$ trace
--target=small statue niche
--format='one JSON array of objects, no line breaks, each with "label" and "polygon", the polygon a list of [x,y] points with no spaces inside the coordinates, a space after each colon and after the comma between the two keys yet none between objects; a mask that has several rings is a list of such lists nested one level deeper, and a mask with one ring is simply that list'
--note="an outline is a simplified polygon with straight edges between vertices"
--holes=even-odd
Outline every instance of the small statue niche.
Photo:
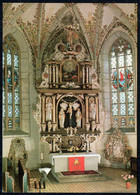
[{"label": "small statue niche", "polygon": [[52,121],[52,99],[49,97],[47,97],[46,100],[46,110],[45,108],[46,112],[46,121]]},{"label": "small statue niche", "polygon": [[63,108],[61,107],[59,114],[59,122],[60,128],[64,128],[65,117],[65,113]]},{"label": "small statue niche", "polygon": [[79,107],[75,115],[76,116],[76,120],[77,126],[76,124],[77,128],[81,128],[81,125],[82,115]]},{"label": "small statue niche", "polygon": [[46,103],[45,107],[47,108],[45,108],[46,114],[46,130],[49,132],[51,132],[52,126],[52,110],[53,106],[52,103],[52,99],[49,97],[46,98]]},{"label": "small statue niche", "polygon": [[91,121],[95,121],[96,117],[96,110],[97,108],[96,107],[95,100],[92,96],[89,100],[90,106],[90,117]]}]

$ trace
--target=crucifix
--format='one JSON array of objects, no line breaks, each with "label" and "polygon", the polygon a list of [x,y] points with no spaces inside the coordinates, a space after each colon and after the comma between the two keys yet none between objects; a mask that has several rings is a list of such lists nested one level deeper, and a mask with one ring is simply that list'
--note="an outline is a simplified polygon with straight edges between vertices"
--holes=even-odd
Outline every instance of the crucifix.
[{"label": "crucifix", "polygon": [[66,113],[69,113],[69,127],[72,127],[72,122],[73,108],[76,112],[77,109],[80,105],[77,103],[78,99],[74,100],[76,101],[71,102],[65,101],[63,98],[62,101],[65,102],[60,105],[62,109],[63,108],[65,110],[66,110],[68,105],[68,111],[67,109]]},{"label": "crucifix", "polygon": [[69,105],[69,109],[68,107],[67,113],[71,114],[68,116],[70,116],[69,120],[70,124],[70,128],[72,124],[71,125],[72,120],[71,122],[72,116],[72,103],[70,101]]}]

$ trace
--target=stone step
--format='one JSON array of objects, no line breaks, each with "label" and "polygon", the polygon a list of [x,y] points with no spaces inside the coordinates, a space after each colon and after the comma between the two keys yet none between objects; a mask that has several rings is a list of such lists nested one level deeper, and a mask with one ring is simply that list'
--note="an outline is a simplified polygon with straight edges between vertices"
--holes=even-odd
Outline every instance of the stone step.
[{"label": "stone step", "polygon": [[74,182],[79,182],[94,181],[102,181],[106,180],[106,177],[101,174],[91,174],[77,175],[63,176],[62,173],[55,173],[54,177],[56,178],[59,183],[65,183],[69,182],[67,183]]}]

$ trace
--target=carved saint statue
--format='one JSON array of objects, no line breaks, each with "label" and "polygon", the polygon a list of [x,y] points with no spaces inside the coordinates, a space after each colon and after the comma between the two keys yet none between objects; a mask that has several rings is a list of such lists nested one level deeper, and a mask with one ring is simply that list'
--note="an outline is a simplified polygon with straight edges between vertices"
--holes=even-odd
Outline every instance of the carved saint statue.
[{"label": "carved saint statue", "polygon": [[62,107],[59,113],[59,122],[60,128],[64,128],[65,117],[65,113]]},{"label": "carved saint statue", "polygon": [[94,98],[91,98],[90,101],[90,118],[94,120],[95,120],[96,112],[96,104],[94,102]]},{"label": "carved saint statue", "polygon": [[68,33],[67,38],[67,42],[70,43],[68,44],[72,46],[73,42],[73,30],[71,25],[70,25],[66,28],[65,29]]},{"label": "carved saint statue", "polygon": [[81,112],[79,107],[75,115],[76,117],[77,128],[81,128],[81,121],[82,117]]},{"label": "carved saint statue", "polygon": [[52,106],[51,99],[47,99],[46,102],[46,121],[51,121],[52,119]]}]

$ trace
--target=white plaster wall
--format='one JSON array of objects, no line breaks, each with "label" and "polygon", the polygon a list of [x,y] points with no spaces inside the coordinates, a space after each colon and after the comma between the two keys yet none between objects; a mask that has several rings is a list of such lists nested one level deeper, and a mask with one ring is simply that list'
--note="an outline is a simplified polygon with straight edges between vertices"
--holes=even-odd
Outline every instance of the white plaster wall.
[{"label": "white plaster wall", "polygon": [[111,23],[113,19],[114,15],[114,14],[111,9],[107,6],[104,6],[104,11],[103,15],[102,26],[107,25],[108,27]]}]

